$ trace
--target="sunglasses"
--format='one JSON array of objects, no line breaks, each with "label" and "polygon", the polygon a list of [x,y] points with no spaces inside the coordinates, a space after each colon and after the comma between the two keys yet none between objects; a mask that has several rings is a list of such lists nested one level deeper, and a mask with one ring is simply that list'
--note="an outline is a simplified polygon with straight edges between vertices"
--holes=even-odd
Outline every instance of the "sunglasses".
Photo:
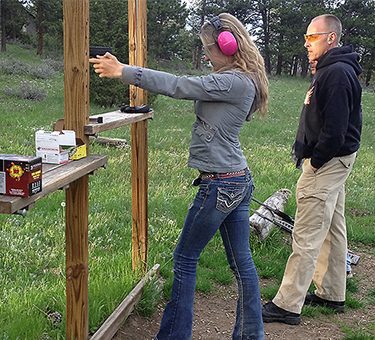
[{"label": "sunglasses", "polygon": [[304,38],[306,42],[314,42],[318,40],[320,35],[329,34],[332,32],[315,32],[317,33],[308,34],[304,34]]}]

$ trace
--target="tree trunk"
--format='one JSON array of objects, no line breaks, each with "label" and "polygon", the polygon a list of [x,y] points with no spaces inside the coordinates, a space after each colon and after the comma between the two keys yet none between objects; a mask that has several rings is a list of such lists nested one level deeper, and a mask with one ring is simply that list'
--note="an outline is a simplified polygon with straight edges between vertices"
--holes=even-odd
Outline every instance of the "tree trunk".
[{"label": "tree trunk", "polygon": [[264,33],[264,59],[266,71],[269,74],[271,74],[271,70],[270,45],[269,47],[270,42],[270,38],[269,17],[269,12],[265,6],[261,8],[262,24],[262,25]]},{"label": "tree trunk", "polygon": [[37,55],[43,55],[44,45],[44,34],[43,29],[39,29],[37,34],[38,38],[37,53]]},{"label": "tree trunk", "polygon": [[370,83],[372,76],[372,69],[368,69],[366,73],[365,85],[368,86],[370,85]]},{"label": "tree trunk", "polygon": [[368,86],[370,85],[370,83],[372,76],[373,69],[374,63],[374,58],[375,50],[373,49],[371,53],[370,60],[371,60],[369,64],[367,69],[365,81],[365,85]]},{"label": "tree trunk", "polygon": [[[283,62],[282,45],[283,47],[284,34],[282,33],[281,32],[278,38],[278,47],[277,60],[276,71],[276,75],[281,75],[282,71]],[[281,22],[281,26],[285,25],[284,24],[282,20]]]},{"label": "tree trunk", "polygon": [[1,52],[5,52],[6,50],[6,41],[5,22],[5,10],[4,12],[5,7],[4,0],[0,0],[0,32],[1,30],[0,38],[1,42],[0,45],[0,50]]},{"label": "tree trunk", "polygon": [[301,75],[304,79],[307,75],[309,67],[309,63],[307,57],[302,57],[301,60]]},{"label": "tree trunk", "polygon": [[276,75],[281,75],[282,71],[283,56],[279,53],[277,58],[277,62]]},{"label": "tree trunk", "polygon": [[293,58],[293,63],[292,76],[296,76],[298,67],[298,61],[299,59],[297,55],[296,54]]},{"label": "tree trunk", "polygon": [[295,67],[296,59],[296,55],[293,55],[292,58],[290,65],[289,71],[289,75],[293,76],[294,69]]},{"label": "tree trunk", "polygon": [[36,3],[37,7],[36,21],[37,31],[37,55],[41,55],[43,54],[44,46],[44,16],[45,18],[44,11],[41,1],[40,1]]},{"label": "tree trunk", "polygon": [[201,61],[202,47],[197,45],[194,49],[193,54],[193,64],[195,69],[197,70],[201,70]]},{"label": "tree trunk", "polygon": [[[201,70],[201,63],[202,47],[200,43],[197,43],[193,53],[193,64],[196,70]],[[206,7],[206,2],[202,3],[202,13],[200,17],[200,27],[202,27],[204,23],[205,19]]]}]

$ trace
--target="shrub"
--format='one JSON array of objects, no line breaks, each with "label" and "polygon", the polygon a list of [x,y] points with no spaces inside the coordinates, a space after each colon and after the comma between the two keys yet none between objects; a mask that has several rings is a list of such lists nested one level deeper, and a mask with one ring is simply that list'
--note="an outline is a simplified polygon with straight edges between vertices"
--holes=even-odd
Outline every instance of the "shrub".
[{"label": "shrub", "polygon": [[29,65],[28,73],[33,77],[36,78],[47,79],[53,77],[56,73],[56,71],[48,64],[45,63],[41,64],[34,66]]},{"label": "shrub", "polygon": [[56,71],[50,62],[45,62],[41,64],[36,65],[32,65],[21,62],[17,60],[0,60],[0,72],[11,75],[29,75],[34,78],[47,79],[53,77],[56,73]]},{"label": "shrub", "polygon": [[20,61],[16,60],[0,60],[0,72],[11,75],[11,74],[15,75],[20,74],[24,74],[28,73],[28,69],[29,69],[28,65]]},{"label": "shrub", "polygon": [[53,69],[54,71],[59,72],[63,72],[64,68],[64,61],[61,59],[57,59],[49,57],[48,57],[44,59],[43,62],[44,63]]},{"label": "shrub", "polygon": [[32,100],[41,101],[45,99],[47,95],[46,91],[38,86],[38,85],[30,81],[23,80],[20,84],[18,88],[5,87],[4,92],[6,95],[18,97],[18,98]]}]

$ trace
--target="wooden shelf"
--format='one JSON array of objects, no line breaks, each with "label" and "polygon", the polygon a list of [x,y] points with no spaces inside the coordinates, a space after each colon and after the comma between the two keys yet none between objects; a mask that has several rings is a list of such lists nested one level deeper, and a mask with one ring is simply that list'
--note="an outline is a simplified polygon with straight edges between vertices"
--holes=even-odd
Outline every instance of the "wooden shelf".
[{"label": "wooden shelf", "polygon": [[[119,111],[115,111],[101,114],[94,115],[89,117],[89,124],[85,125],[84,130],[85,135],[94,135],[100,132],[104,131],[109,130],[134,123],[154,117],[153,116],[153,109],[146,113],[124,113],[118,110]],[[98,118],[103,120],[101,123],[91,121],[97,120]]]},{"label": "wooden shelf", "polygon": [[91,173],[99,168],[104,166],[107,162],[107,156],[92,155],[79,160],[60,165],[48,164],[43,164],[42,185],[42,191],[39,193],[28,198],[24,198],[15,196],[0,195],[0,213],[5,214],[12,214],[31,205],[40,198],[67,186],[72,182],[86,175]]}]

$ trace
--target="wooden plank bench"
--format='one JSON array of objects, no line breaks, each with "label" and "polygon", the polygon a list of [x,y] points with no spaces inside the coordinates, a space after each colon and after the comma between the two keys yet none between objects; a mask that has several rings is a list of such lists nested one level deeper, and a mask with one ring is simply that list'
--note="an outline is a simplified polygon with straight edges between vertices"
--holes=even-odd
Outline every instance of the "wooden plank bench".
[{"label": "wooden plank bench", "polygon": [[18,197],[16,196],[0,195],[0,213],[5,214],[13,214],[29,206],[42,197],[67,186],[72,182],[86,175],[91,173],[101,167],[104,167],[107,162],[107,156],[92,155],[82,159],[64,164],[56,165],[58,164],[43,164],[42,173],[42,191],[39,193],[27,198]]}]

